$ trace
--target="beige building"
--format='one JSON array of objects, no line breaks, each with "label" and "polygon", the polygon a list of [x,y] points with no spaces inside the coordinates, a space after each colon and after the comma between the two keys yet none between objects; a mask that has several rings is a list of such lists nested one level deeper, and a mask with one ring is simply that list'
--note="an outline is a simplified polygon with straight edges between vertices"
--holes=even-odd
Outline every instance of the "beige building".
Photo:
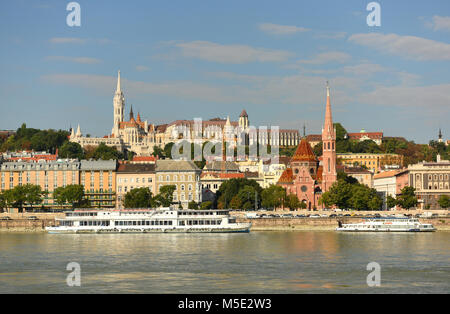
[{"label": "beige building", "polygon": [[408,166],[409,174],[409,185],[415,188],[419,203],[419,207],[423,209],[440,209],[438,202],[439,196],[444,195],[450,196],[450,161],[442,160],[441,161],[439,156],[437,162],[424,162]]},{"label": "beige building", "polygon": [[188,208],[188,203],[192,201],[198,203],[202,203],[202,190],[200,177],[201,171],[194,162],[181,160],[156,160],[156,194],[158,194],[162,186],[167,185],[175,185],[176,189],[173,195],[173,202],[181,204],[183,208]]},{"label": "beige building", "polygon": [[365,153],[337,153],[337,163],[349,167],[364,166],[368,169],[374,173],[378,173],[381,169],[387,165],[396,165],[400,167],[403,163],[403,156],[396,154],[387,154]]},{"label": "beige building", "polygon": [[91,207],[108,208],[115,207],[116,195],[116,178],[117,160],[82,160],[80,163],[80,184],[84,185],[86,199],[89,199]]},{"label": "beige building", "polygon": [[346,174],[355,178],[359,183],[367,186],[371,188],[373,187],[373,183],[374,173],[364,168],[360,167],[349,167],[343,166],[343,170]]},{"label": "beige building", "polygon": [[150,163],[146,164],[145,163],[135,164],[126,163],[124,164],[120,164],[117,170],[116,179],[116,184],[117,188],[116,199],[117,199],[116,206],[118,208],[123,208],[123,205],[125,194],[133,189],[138,188],[148,188],[151,192],[154,197],[157,193],[156,192],[156,174],[155,170],[156,166],[154,163]]},{"label": "beige building", "polygon": [[[55,205],[53,197],[53,192],[56,188],[74,184],[79,184],[79,180],[80,162],[75,160],[69,160],[47,161],[42,160],[38,162],[5,162],[1,164],[0,184],[0,191],[8,190],[20,185],[31,184],[40,186],[42,191],[46,191],[49,193],[44,199],[43,203],[37,206],[51,207]],[[69,203],[67,206],[71,206]]]}]

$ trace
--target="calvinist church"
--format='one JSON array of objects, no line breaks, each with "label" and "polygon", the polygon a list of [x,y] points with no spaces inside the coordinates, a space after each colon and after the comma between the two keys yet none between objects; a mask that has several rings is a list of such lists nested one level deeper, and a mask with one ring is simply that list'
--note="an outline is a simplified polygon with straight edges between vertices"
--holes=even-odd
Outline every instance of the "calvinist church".
[{"label": "calvinist church", "polygon": [[321,165],[318,159],[315,155],[306,137],[302,138],[288,166],[281,176],[277,184],[285,188],[288,194],[295,194],[299,200],[307,205],[307,209],[322,208],[319,203],[319,199],[322,193],[328,191],[332,185],[337,180],[336,165],[336,131],[333,125],[330,98],[330,90],[327,83],[327,96],[325,120],[322,132],[323,153],[321,159]]},{"label": "calvinist church", "polygon": [[[193,120],[177,120],[167,124],[155,125],[141,119],[140,112],[135,118],[132,106],[127,121],[125,114],[125,98],[121,86],[120,71],[118,71],[117,85],[113,100],[113,127],[110,135],[102,137],[91,137],[83,136],[79,124],[76,133],[72,128],[71,132],[70,141],[78,143],[84,148],[87,146],[97,146],[102,143],[108,146],[113,147],[121,151],[131,151],[135,153],[139,156],[144,156],[152,154],[154,145],[163,149],[166,144],[182,139],[193,141],[190,135],[194,133],[194,127],[197,123]],[[285,147],[296,147],[300,141],[300,135],[298,130],[288,129],[280,129],[278,133],[278,138],[272,138],[270,132],[265,133],[263,138],[256,132],[250,132],[250,126],[248,114],[244,109],[240,115],[238,121],[230,121],[229,117],[228,119],[215,118],[201,122],[202,126],[201,135],[202,141],[220,141],[225,129],[230,128],[240,128],[247,137],[245,140],[247,144],[257,143]]]}]

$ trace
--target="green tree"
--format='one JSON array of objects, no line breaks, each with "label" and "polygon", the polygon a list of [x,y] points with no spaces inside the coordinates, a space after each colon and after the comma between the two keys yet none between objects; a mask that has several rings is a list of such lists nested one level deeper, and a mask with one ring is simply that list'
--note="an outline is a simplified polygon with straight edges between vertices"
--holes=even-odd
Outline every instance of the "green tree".
[{"label": "green tree", "polygon": [[390,195],[388,195],[386,199],[387,208],[389,209],[394,208],[397,204],[397,200],[393,197]]},{"label": "green tree", "polygon": [[213,205],[213,202],[209,201],[204,201],[206,202],[202,202],[200,206],[200,209],[211,209]]},{"label": "green tree", "polygon": [[166,144],[164,148],[163,152],[166,158],[168,158],[172,159],[172,152],[171,154],[172,148],[174,144],[173,142],[170,142]]},{"label": "green tree", "polygon": [[415,187],[406,186],[401,190],[401,194],[397,197],[397,204],[404,209],[408,210],[410,208],[417,206],[418,203],[417,198],[415,194]]},{"label": "green tree", "polygon": [[123,154],[116,149],[117,148],[107,146],[105,143],[100,143],[96,148],[93,153],[92,159],[110,160],[113,159],[111,160],[123,159]]},{"label": "green tree", "polygon": [[23,212],[23,208],[31,207],[34,205],[40,204],[42,202],[42,198],[45,193],[41,189],[38,185],[27,184],[25,185],[20,185],[13,188],[14,189],[7,190],[3,192],[6,203],[9,208],[18,208],[19,212]]},{"label": "green tree", "polygon": [[7,206],[5,197],[3,193],[0,193],[0,212],[4,212],[4,211]]},{"label": "green tree", "polygon": [[84,198],[85,194],[84,193],[84,189],[83,185],[68,185],[65,187],[60,187],[54,190],[53,197],[58,204],[63,205],[67,203],[71,204],[72,208],[81,207],[79,206],[85,205],[86,201]]},{"label": "green tree", "polygon": [[84,157],[84,152],[80,144],[74,142],[66,141],[59,149],[58,153],[60,158],[72,158],[83,159]]},{"label": "green tree", "polygon": [[242,205],[242,201],[241,200],[238,196],[239,195],[235,195],[231,200],[230,205],[231,209],[241,209]]},{"label": "green tree", "polygon": [[192,209],[195,210],[199,209],[199,207],[198,203],[197,203],[193,200],[189,202],[188,205],[188,209]]},{"label": "green tree", "polygon": [[[216,194],[219,208],[227,208],[231,200],[240,193],[240,191],[244,189],[244,187],[248,186],[250,187],[240,194],[241,201],[247,201],[247,198],[251,199],[253,204],[255,199],[255,190],[257,195],[257,204],[260,204],[260,201],[262,189],[260,185],[254,180],[250,180],[245,178],[233,178],[222,183],[219,189]],[[249,192],[253,195],[248,195]]]},{"label": "green tree", "polygon": [[295,194],[288,194],[285,199],[284,206],[290,209],[291,211],[294,210],[298,209],[301,205],[302,201],[301,203],[298,198]]},{"label": "green tree", "polygon": [[281,207],[286,197],[286,192],[285,188],[282,187],[277,185],[270,185],[270,186],[266,188],[262,191],[261,196],[262,199],[261,204],[263,208],[269,208],[273,209]]},{"label": "green tree", "polygon": [[160,188],[160,192],[156,195],[154,199],[155,201],[155,205],[158,206],[162,207],[166,207],[170,206],[173,202],[173,194],[177,186],[173,185],[165,185]]},{"label": "green tree", "polygon": [[163,158],[164,157],[164,153],[163,149],[162,149],[158,146],[154,145],[156,146],[153,146],[153,151],[152,155],[159,158]]},{"label": "green tree", "polygon": [[438,198],[438,203],[441,208],[444,209],[450,208],[450,197],[447,195],[440,195],[439,200]]},{"label": "green tree", "polygon": [[152,192],[148,189],[150,188],[143,187],[139,188],[135,188],[126,193],[124,199],[124,207],[127,208],[147,208],[152,207],[153,200],[152,196]]}]

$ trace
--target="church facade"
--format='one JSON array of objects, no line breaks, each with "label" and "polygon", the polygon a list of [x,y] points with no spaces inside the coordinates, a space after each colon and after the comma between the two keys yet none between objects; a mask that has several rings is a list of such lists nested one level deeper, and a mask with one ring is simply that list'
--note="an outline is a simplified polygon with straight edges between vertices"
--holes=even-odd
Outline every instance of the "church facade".
[{"label": "church facade", "polygon": [[319,209],[322,207],[319,203],[319,199],[322,194],[330,189],[333,183],[337,181],[336,162],[336,131],[333,125],[330,98],[330,90],[327,84],[327,97],[325,119],[322,131],[323,154],[320,161],[315,155],[306,137],[302,138],[300,143],[297,148],[287,167],[279,179],[277,184],[285,188],[288,194],[295,194],[301,202],[305,203],[308,210]]},{"label": "church facade", "polygon": [[128,115],[128,119],[125,118],[125,98],[121,86],[120,71],[118,71],[117,85],[113,100],[113,126],[110,135],[102,137],[89,137],[83,136],[79,124],[76,133],[72,128],[70,141],[79,143],[82,147],[91,146],[96,146],[102,143],[108,146],[115,147],[119,150],[124,151],[131,151],[140,156],[150,155],[153,151],[154,146],[164,148],[166,144],[184,139],[194,143],[194,138],[202,142],[209,141],[221,141],[223,136],[229,129],[240,130],[245,136],[242,140],[242,144],[249,144],[258,143],[284,147],[297,146],[300,141],[300,135],[298,130],[290,129],[280,129],[273,137],[270,128],[265,132],[252,132],[247,112],[243,109],[237,121],[231,121],[228,116],[228,119],[214,118],[206,121],[200,120],[176,120],[170,123],[157,125],[148,122],[141,119],[140,113],[135,117],[132,106]]}]

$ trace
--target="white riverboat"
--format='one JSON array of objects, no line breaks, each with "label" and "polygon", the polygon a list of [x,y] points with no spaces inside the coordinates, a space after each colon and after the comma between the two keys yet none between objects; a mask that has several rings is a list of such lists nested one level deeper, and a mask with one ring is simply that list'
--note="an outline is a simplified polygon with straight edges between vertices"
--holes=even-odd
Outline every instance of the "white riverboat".
[{"label": "white riverboat", "polygon": [[336,228],[336,231],[359,232],[431,232],[436,230],[432,224],[426,224],[420,223],[418,219],[412,218],[372,218],[366,219],[362,222],[358,223],[347,224],[343,224],[339,221],[339,227]]},{"label": "white riverboat", "polygon": [[177,210],[169,208],[161,208],[157,209],[136,209],[114,210],[103,210],[81,209],[65,212],[65,218],[56,219],[59,225],[52,227],[46,227],[47,233],[219,233],[242,232],[249,232],[252,223],[238,223],[235,218],[230,216],[228,210]]}]

